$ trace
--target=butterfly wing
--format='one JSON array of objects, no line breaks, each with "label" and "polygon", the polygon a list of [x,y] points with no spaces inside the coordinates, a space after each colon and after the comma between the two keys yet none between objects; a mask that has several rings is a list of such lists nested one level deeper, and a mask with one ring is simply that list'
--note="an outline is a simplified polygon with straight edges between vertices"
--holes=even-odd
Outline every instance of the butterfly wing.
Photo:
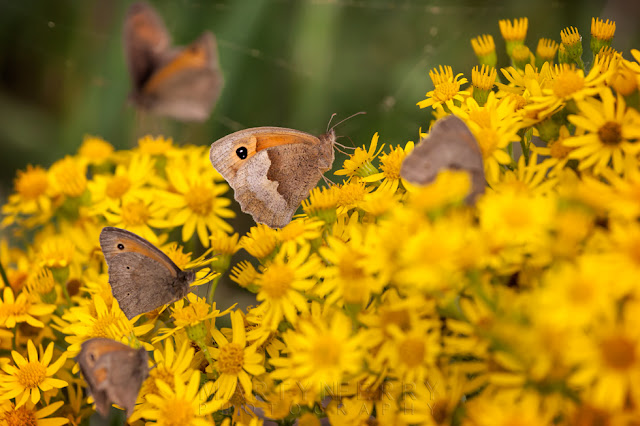
[{"label": "butterfly wing", "polygon": [[96,403],[96,408],[99,413],[106,417],[113,402],[127,408],[127,418],[131,414],[140,388],[143,381],[148,375],[147,352],[143,349],[136,350],[119,342],[105,338],[93,338],[83,343],[79,354],[76,358],[89,389]]},{"label": "butterfly wing", "polygon": [[223,78],[218,65],[218,56],[215,38],[211,32],[205,32],[202,36],[187,47],[170,57],[151,77],[143,87],[137,98],[137,104],[157,114],[170,116],[180,120],[191,121],[202,121],[207,119],[223,85]]},{"label": "butterfly wing", "polygon": [[193,281],[194,275],[192,271],[183,271],[163,253],[153,245],[144,239],[126,230],[113,227],[104,227],[100,235],[100,244],[108,265],[109,281],[111,285],[113,296],[117,299],[122,310],[129,319],[180,299],[190,291],[189,283]]},{"label": "butterfly wing", "polygon": [[[234,195],[244,212],[251,214],[255,221],[276,228],[284,227],[291,219],[301,202],[305,199],[321,177],[323,172],[330,168],[333,160],[332,134],[325,137],[318,138],[309,134],[291,129],[264,127],[240,131],[214,142],[210,151],[210,158],[213,166],[227,181],[234,190]],[[246,155],[238,155],[239,149],[245,149]]]},{"label": "butterfly wing", "polygon": [[475,138],[463,121],[454,115],[450,115],[438,121],[433,127],[428,137],[422,140],[406,158],[403,162],[400,173],[403,178],[412,183],[422,185],[432,182],[440,171],[444,169],[465,170],[470,174],[472,182],[472,191],[467,197],[467,202],[473,202],[478,195],[483,193],[485,185],[484,170],[481,151]]},{"label": "butterfly wing", "polygon": [[136,2],[129,7],[125,20],[123,35],[124,43],[125,57],[134,88],[134,92],[140,90],[143,85],[150,77],[168,50],[171,42],[170,37],[162,20],[153,7],[144,2]]},{"label": "butterfly wing", "polygon": [[147,352],[143,348],[136,350],[129,348],[129,350],[116,352],[112,353],[107,360],[109,364],[108,368],[110,385],[107,389],[107,394],[110,401],[119,405],[125,409],[127,418],[132,414],[138,394],[143,382],[147,378],[149,373]]}]

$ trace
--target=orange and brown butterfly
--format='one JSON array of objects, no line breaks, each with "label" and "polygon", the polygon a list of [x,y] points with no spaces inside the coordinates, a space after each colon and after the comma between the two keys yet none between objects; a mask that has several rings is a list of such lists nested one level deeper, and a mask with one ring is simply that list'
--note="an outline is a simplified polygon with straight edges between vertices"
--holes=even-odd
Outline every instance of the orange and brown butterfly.
[{"label": "orange and brown butterfly", "polygon": [[76,358],[91,394],[96,404],[96,410],[104,417],[108,416],[110,408],[113,403],[117,404],[125,409],[127,418],[132,414],[141,385],[148,376],[149,372],[147,352],[142,348],[136,350],[124,344],[111,339],[103,338],[93,338],[82,343],[80,352]]},{"label": "orange and brown butterfly", "polygon": [[433,126],[428,136],[420,141],[409,155],[404,159],[400,172],[402,178],[413,184],[424,185],[432,182],[440,171],[447,169],[456,170],[463,170],[470,174],[471,182],[471,190],[466,199],[466,203],[473,204],[478,196],[484,192],[486,184],[481,150],[476,139],[467,126],[461,119],[453,115],[450,115],[437,121]]},{"label": "orange and brown butterfly", "polygon": [[130,99],[137,107],[155,114],[168,116],[185,121],[203,121],[207,119],[220,93],[223,83],[223,79],[218,63],[217,45],[214,35],[207,31],[185,48],[172,48],[170,37],[162,19],[151,5],[138,1],[129,7],[125,21],[123,34],[125,55],[133,87]]},{"label": "orange and brown butterfly", "polygon": [[191,291],[190,283],[195,280],[195,272],[191,270],[182,270],[167,256],[150,242],[129,231],[114,227],[103,227],[100,236],[100,245],[108,266],[109,282],[114,296],[128,319],[181,299]]}]

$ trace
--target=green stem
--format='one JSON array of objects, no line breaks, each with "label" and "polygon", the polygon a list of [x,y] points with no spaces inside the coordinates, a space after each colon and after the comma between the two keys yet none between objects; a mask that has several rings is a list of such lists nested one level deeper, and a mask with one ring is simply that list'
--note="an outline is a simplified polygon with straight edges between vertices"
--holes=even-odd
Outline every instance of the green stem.
[{"label": "green stem", "polygon": [[0,263],[0,274],[2,278],[2,279],[7,287],[10,287],[10,284],[5,271],[3,267],[1,261]]},{"label": "green stem", "polygon": [[210,290],[208,295],[207,300],[209,303],[213,303],[214,299],[214,296],[222,274],[220,274],[212,280]]},{"label": "green stem", "polygon": [[206,345],[200,339],[196,341],[196,343],[199,347],[203,353],[207,361],[212,368],[213,372],[217,373],[214,366],[214,361]]},{"label": "green stem", "polygon": [[583,71],[585,70],[585,66],[583,61],[581,57],[578,57],[576,62],[579,68],[583,70]]},{"label": "green stem", "polygon": [[523,155],[525,159],[525,163],[528,164],[529,162],[529,149],[526,143],[522,137],[520,141]]},{"label": "green stem", "polygon": [[62,290],[66,300],[67,300],[67,304],[69,307],[72,306],[72,302],[69,294],[68,291],[66,283],[62,283],[64,284],[61,284]]}]

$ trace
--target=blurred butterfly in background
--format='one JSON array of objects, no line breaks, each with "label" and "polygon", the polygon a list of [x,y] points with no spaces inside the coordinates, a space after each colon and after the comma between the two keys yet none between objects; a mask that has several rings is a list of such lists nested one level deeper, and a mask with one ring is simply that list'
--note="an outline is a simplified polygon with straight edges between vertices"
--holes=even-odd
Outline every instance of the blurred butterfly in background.
[{"label": "blurred butterfly in background", "polygon": [[110,408],[113,403],[117,404],[125,409],[127,418],[131,416],[134,409],[137,397],[142,384],[149,374],[148,357],[146,350],[142,348],[136,350],[124,344],[114,340],[105,338],[93,338],[82,343],[80,352],[76,358],[83,376],[96,405],[96,410],[104,417],[108,416]]},{"label": "blurred butterfly in background", "polygon": [[431,183],[435,179],[439,172],[446,169],[455,170],[463,170],[469,173],[471,181],[471,189],[465,201],[469,204],[474,204],[477,197],[484,193],[486,184],[482,154],[481,150],[476,139],[467,126],[461,119],[453,115],[450,115],[437,121],[433,126],[428,136],[420,141],[409,155],[404,159],[400,172],[401,177],[413,184],[424,185]]},{"label": "blurred butterfly in background", "polygon": [[218,63],[217,43],[213,34],[207,31],[187,47],[171,47],[171,40],[163,21],[153,7],[143,2],[136,2],[128,10],[124,26],[124,47],[126,60],[133,87],[129,97],[138,108],[159,115],[169,116],[182,121],[203,121],[208,118],[223,86],[223,79]]}]

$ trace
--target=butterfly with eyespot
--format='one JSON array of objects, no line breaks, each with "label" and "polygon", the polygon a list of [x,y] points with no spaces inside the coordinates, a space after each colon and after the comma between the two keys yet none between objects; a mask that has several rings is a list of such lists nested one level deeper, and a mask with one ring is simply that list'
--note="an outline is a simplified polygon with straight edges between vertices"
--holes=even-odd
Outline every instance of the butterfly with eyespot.
[{"label": "butterfly with eyespot", "polygon": [[126,230],[114,227],[103,227],[100,236],[100,245],[108,266],[109,282],[114,296],[128,319],[181,299],[191,291],[190,283],[195,280],[195,272],[191,270],[182,270],[167,256],[151,243],[135,234]]},{"label": "butterfly with eyespot", "polygon": [[359,112],[337,123],[324,134],[317,137],[311,134],[290,128],[272,127],[259,127],[242,130],[226,136],[212,143],[210,150],[210,160],[213,166],[223,177],[234,190],[234,196],[243,212],[250,214],[256,222],[265,224],[272,228],[281,228],[288,224],[302,201],[307,197],[326,171],[330,170],[335,159],[334,148],[337,144],[334,128],[354,116],[365,112]]},{"label": "butterfly with eyespot", "polygon": [[111,339],[103,338],[93,338],[82,343],[80,352],[75,358],[96,404],[96,409],[103,417],[107,417],[112,403],[117,404],[125,409],[127,419],[132,414],[141,385],[149,375],[148,354],[144,348],[134,349],[124,344]]},{"label": "butterfly with eyespot", "polygon": [[133,85],[133,90],[129,97],[137,107],[155,114],[168,116],[185,121],[203,121],[207,119],[220,93],[223,83],[223,78],[218,65],[218,56],[215,36],[210,32],[205,32],[195,41],[185,48],[172,48],[170,37],[161,18],[152,6],[143,2],[138,2],[131,5],[127,13],[124,26],[124,47],[126,60]]},{"label": "butterfly with eyespot", "polygon": [[486,184],[481,150],[476,139],[467,126],[461,119],[453,115],[450,115],[437,121],[433,126],[428,136],[420,141],[411,153],[404,159],[400,172],[402,178],[413,184],[424,185],[432,182],[441,170],[447,169],[456,170],[463,170],[469,173],[471,180],[471,190],[465,200],[468,204],[473,204],[478,196],[484,193]]}]

